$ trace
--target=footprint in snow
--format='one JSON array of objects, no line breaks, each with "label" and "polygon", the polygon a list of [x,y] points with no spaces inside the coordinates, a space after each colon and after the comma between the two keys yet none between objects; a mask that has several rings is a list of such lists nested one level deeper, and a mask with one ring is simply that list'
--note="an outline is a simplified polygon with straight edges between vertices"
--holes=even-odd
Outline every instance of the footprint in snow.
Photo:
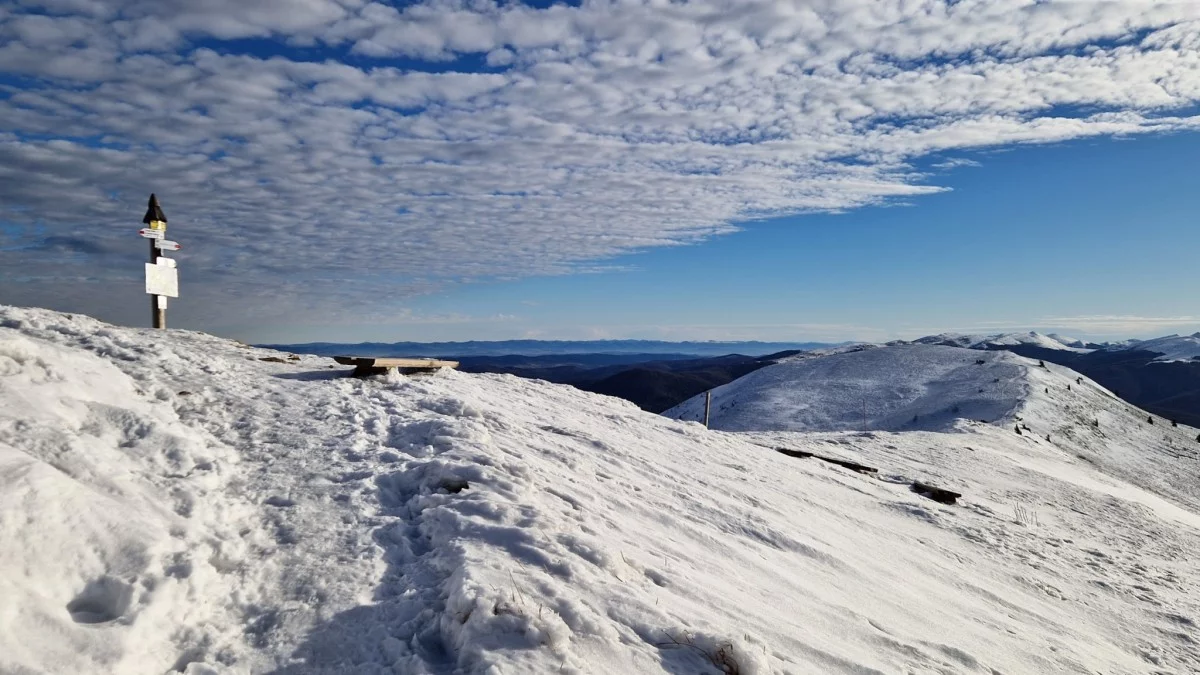
[{"label": "footprint in snow", "polygon": [[93,625],[108,623],[119,619],[128,609],[132,600],[133,588],[130,584],[115,578],[106,576],[94,580],[88,583],[80,594],[67,604],[66,609],[76,623]]}]

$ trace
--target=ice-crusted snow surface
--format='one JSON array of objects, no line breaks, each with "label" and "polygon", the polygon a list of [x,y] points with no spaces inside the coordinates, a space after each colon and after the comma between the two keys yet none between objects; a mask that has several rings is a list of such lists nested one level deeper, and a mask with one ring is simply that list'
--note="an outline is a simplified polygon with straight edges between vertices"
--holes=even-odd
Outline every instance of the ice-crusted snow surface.
[{"label": "ice-crusted snow surface", "polygon": [[[1192,492],[1197,484],[1195,430],[1156,425],[1145,463],[1104,464],[1125,443],[1142,442],[1118,410],[1092,439],[1078,429],[1079,453],[1040,438],[1044,426],[1069,419],[1072,398],[1054,389],[1040,404],[1047,418],[1019,412],[1037,432],[1017,436],[1010,427],[961,423],[954,432],[727,433],[644,413],[625,402],[517,377],[444,372],[428,377],[353,380],[318,357],[288,358],[198,333],[115,328],[85,317],[0,306],[0,673],[687,673],[827,673],[1184,673],[1200,669],[1200,575],[1194,562],[1200,533]],[[763,445],[784,445],[863,461],[881,468],[877,477],[776,453]],[[916,478],[964,492],[960,505],[942,506],[908,490]],[[1057,386],[1065,371],[1018,376]],[[997,360],[997,373],[1024,366]]]}]

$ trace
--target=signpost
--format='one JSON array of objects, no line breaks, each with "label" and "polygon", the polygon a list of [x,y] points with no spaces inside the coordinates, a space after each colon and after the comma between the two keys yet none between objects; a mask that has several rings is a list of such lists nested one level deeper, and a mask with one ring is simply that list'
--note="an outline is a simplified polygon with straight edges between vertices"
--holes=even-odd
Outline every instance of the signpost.
[{"label": "signpost", "polygon": [[150,227],[139,230],[139,235],[149,240],[150,246],[150,254],[149,263],[145,265],[146,279],[146,292],[152,296],[152,326],[157,329],[166,329],[166,310],[168,297],[178,297],[178,276],[174,260],[159,256],[159,250],[178,250],[182,247],[178,243],[165,240],[167,220],[154,194],[150,194],[148,208],[142,222]]}]

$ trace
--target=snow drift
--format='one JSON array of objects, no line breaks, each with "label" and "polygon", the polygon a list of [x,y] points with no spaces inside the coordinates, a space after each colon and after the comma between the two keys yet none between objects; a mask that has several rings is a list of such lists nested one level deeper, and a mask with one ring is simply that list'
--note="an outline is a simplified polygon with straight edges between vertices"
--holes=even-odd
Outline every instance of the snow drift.
[{"label": "snow drift", "polygon": [[[950,433],[725,433],[641,412],[627,402],[509,376],[444,373],[416,378],[353,380],[318,357],[295,358],[196,333],[115,328],[85,317],[0,306],[0,658],[3,673],[743,673],[1162,673],[1198,669],[1199,579],[1190,555],[1200,543],[1200,521],[1190,503],[1010,428],[978,424]],[[881,468],[878,477],[784,456],[761,445],[784,444],[867,461]],[[908,490],[912,479],[929,480],[966,493],[960,506],[941,506]],[[1180,444],[1188,430],[1157,425],[1155,432]],[[1172,471],[1186,471],[1190,460],[1157,458]],[[986,368],[1015,373],[1021,364],[999,361]],[[1126,439],[1118,427],[1101,427],[1113,439]]]}]

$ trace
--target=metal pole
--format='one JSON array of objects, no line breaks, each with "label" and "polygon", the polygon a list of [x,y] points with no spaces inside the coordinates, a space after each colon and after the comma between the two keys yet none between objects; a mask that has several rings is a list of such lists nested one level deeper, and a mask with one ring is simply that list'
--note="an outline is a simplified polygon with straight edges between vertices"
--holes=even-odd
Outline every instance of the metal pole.
[{"label": "metal pole", "polygon": [[706,391],[705,405],[704,418],[704,425],[708,429],[710,420],[711,398],[711,390]]},{"label": "metal pole", "polygon": [[[165,308],[160,307],[160,296],[156,295],[151,295],[152,319],[152,327],[156,329],[166,329],[166,312]],[[149,239],[150,251],[149,262],[155,265],[159,256],[155,239]]]}]

